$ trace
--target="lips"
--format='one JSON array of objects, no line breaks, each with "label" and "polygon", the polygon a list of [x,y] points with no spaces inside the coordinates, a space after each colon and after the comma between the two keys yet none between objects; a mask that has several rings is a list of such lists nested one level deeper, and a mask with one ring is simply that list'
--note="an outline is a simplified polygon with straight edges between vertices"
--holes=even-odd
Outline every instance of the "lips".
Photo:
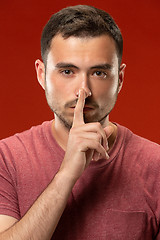
[{"label": "lips", "polygon": [[88,106],[84,106],[84,110],[93,110],[93,107]]},{"label": "lips", "polygon": [[[90,106],[85,105],[83,109],[83,111],[84,113],[94,110],[94,108]],[[76,106],[70,108],[74,110],[76,108],[74,107]]]},{"label": "lips", "polygon": [[[91,106],[86,105],[85,104],[84,109],[88,109],[89,110],[90,109],[91,110],[95,109]],[[70,108],[75,108],[75,106],[74,106]]]}]

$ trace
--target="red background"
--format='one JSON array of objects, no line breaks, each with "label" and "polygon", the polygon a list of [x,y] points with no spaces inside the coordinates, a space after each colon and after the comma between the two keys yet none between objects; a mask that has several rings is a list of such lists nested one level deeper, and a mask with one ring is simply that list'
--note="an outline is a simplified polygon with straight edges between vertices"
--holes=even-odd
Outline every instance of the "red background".
[{"label": "red background", "polygon": [[159,129],[160,115],[159,97],[160,93],[160,79],[159,75],[160,65],[160,1],[158,0],[116,0],[92,0],[92,2],[85,0],[80,1],[74,0],[48,0],[44,1],[32,0],[25,1],[19,0],[1,0],[0,3],[0,115],[0,139],[29,128],[33,125],[37,125],[45,120],[52,119],[53,115],[46,103],[44,92],[38,84],[34,68],[34,61],[40,57],[40,37],[42,28],[51,15],[62,8],[71,5],[82,4],[86,4],[101,8],[109,12],[114,18],[121,29],[124,39],[124,53],[123,60],[127,65],[124,85],[110,119],[126,126],[139,135],[156,142],[160,143],[160,133]]}]

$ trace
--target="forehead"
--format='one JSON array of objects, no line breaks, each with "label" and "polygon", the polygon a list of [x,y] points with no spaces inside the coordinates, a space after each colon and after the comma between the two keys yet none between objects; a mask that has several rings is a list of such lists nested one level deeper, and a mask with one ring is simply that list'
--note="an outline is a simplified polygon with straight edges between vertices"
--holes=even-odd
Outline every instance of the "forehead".
[{"label": "forehead", "polygon": [[86,37],[80,38],[72,36],[66,39],[64,39],[60,34],[55,36],[52,40],[50,50],[48,54],[47,64],[52,61],[52,62],[56,64],[59,62],[68,62],[76,64],[91,64],[93,65],[99,63],[107,63],[112,64],[116,62],[118,63],[118,58],[117,54],[116,45],[114,41],[111,37],[107,35],[103,35],[96,37]]}]

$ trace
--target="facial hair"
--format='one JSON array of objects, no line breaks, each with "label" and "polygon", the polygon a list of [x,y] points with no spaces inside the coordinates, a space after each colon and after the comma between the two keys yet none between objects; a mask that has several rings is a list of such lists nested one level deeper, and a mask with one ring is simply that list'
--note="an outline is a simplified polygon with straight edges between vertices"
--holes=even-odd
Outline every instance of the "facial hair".
[{"label": "facial hair", "polygon": [[[117,88],[115,94],[112,99],[109,99],[108,103],[104,104],[104,107],[100,107],[97,103],[97,102],[92,99],[92,97],[89,97],[85,99],[85,104],[90,106],[97,110],[97,114],[93,115],[95,116],[88,117],[86,112],[83,114],[84,120],[85,123],[98,122],[103,126],[104,123],[107,117],[110,113],[114,107],[117,100],[119,87],[119,83],[118,81]],[[67,119],[63,113],[63,111],[59,111],[58,103],[56,107],[56,105],[55,100],[54,102],[53,98],[48,92],[46,81],[46,69],[45,72],[45,93],[47,102],[50,108],[63,125],[69,130],[72,128],[73,120]],[[73,100],[65,104],[64,109],[66,109],[70,107],[76,106],[78,99]],[[104,114],[98,114],[102,112]]]},{"label": "facial hair", "polygon": [[[96,122],[100,122],[103,127],[103,125],[107,117],[110,113],[114,107],[117,100],[118,92],[118,87],[115,95],[112,100],[110,99],[109,103],[104,104],[104,105],[105,106],[101,107],[90,97],[86,98],[85,103],[85,104],[90,106],[94,108],[94,111],[97,112],[93,115],[89,113],[84,113],[84,122],[87,123]],[[56,104],[54,100],[52,100],[47,91],[47,88],[46,90],[46,98],[49,106],[56,116],[65,127],[66,128],[69,130],[72,128],[73,121],[73,117],[72,119],[70,119],[66,116],[65,115],[65,110],[66,110],[71,107],[76,105],[77,99],[69,102],[64,105],[64,112],[59,109],[58,104]]]}]

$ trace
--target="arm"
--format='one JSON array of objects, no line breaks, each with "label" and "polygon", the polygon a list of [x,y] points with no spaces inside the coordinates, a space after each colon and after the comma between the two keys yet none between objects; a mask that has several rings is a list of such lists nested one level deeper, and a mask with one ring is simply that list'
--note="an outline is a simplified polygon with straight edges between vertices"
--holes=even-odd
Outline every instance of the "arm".
[{"label": "arm", "polygon": [[[45,190],[36,201],[26,214],[21,220],[16,222],[13,226],[14,218],[12,222],[9,216],[8,219],[9,223],[6,223],[7,230],[0,233],[0,239],[3,240],[15,240],[13,239],[20,240],[37,239],[41,240],[50,239],[53,233],[62,214],[67,202],[70,193],[74,184],[74,182],[70,179],[62,172],[58,172],[56,176]],[[3,216],[0,219],[0,229],[2,232],[2,227],[1,222],[5,221]],[[13,227],[8,228],[10,224]],[[5,228],[3,225],[3,230]]]},{"label": "arm", "polygon": [[[85,99],[85,92],[81,91],[74,113],[73,125],[70,131],[69,136],[66,153],[62,164],[58,172],[54,178],[48,186],[35,202],[25,215],[20,221],[17,221],[8,217],[8,223],[4,226],[3,224],[3,229],[0,227],[0,240],[30,240],[49,240],[51,237],[57,225],[66,205],[69,196],[71,192],[74,185],[88,165],[92,159],[98,160],[97,156],[100,154],[106,159],[107,141],[107,137],[111,134],[106,135],[100,124],[94,123],[89,124],[85,124],[83,118],[83,111]],[[0,218],[0,226],[4,218],[2,215]],[[111,128],[108,132],[112,133]]]}]

